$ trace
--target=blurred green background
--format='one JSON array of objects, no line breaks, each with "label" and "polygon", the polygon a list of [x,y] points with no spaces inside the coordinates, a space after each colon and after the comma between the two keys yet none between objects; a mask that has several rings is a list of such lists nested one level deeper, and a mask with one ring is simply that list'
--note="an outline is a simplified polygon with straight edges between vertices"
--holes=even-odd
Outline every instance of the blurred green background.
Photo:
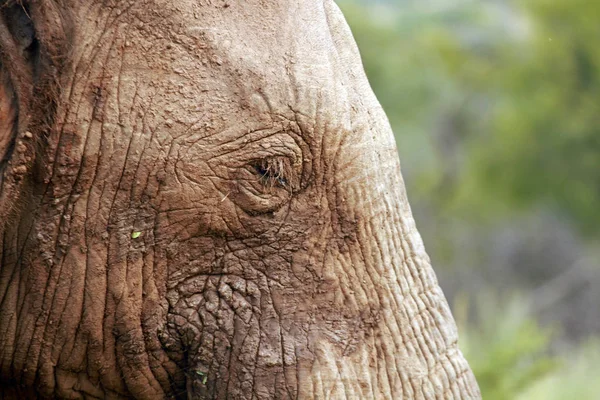
[{"label": "blurred green background", "polygon": [[368,77],[394,128],[407,188],[415,218],[443,288],[459,325],[461,346],[478,378],[484,399],[600,399],[600,2],[588,0],[398,0],[380,1],[338,0],[359,45]]}]

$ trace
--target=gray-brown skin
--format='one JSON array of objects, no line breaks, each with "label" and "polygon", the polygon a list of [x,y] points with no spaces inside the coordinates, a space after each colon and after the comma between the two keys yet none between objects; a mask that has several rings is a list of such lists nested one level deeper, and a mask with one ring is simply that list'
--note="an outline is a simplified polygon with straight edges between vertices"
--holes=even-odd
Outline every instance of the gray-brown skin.
[{"label": "gray-brown skin", "polygon": [[331,0],[137,0],[133,1],[45,0],[15,2],[3,0],[1,24],[0,151],[3,155],[0,197],[0,398],[121,399],[468,399],[481,397],[475,379],[457,346],[456,327],[417,232],[405,194],[394,139],[387,120],[367,82],[354,41],[339,9]]}]

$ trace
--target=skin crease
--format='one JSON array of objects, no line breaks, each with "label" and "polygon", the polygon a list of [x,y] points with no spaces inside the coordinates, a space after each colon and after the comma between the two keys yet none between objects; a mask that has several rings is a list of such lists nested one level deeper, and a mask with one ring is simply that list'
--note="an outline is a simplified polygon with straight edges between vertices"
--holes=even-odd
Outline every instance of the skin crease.
[{"label": "skin crease", "polygon": [[[233,1],[209,0],[94,1],[46,0],[23,4],[35,28],[37,44],[10,54],[10,21],[0,29],[2,72],[12,79],[0,93],[1,115],[17,115],[17,119],[2,118],[3,179],[0,193],[2,249],[0,271],[0,398],[115,399],[480,399],[478,385],[457,346],[456,327],[412,219],[401,176],[395,143],[387,119],[368,85],[353,38],[337,6],[330,0]],[[22,64],[21,75],[6,67],[9,59]]]}]

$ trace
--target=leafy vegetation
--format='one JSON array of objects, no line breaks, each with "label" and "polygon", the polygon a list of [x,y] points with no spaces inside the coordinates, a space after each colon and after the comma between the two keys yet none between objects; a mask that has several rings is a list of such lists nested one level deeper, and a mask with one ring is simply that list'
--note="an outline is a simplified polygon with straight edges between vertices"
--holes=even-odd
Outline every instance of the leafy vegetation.
[{"label": "leafy vegetation", "polygon": [[355,2],[341,2],[360,46],[368,76],[397,133],[402,157],[416,180],[429,182],[419,190],[429,192],[433,186],[455,195],[455,204],[483,207],[488,215],[490,200],[503,211],[542,203],[558,210],[586,232],[596,233],[600,226],[600,215],[596,206],[600,201],[600,183],[597,172],[600,167],[600,117],[597,104],[600,99],[600,51],[592,38],[600,36],[600,5],[584,0],[525,0],[513,6],[505,2],[463,1],[438,9],[401,2],[368,7]]},{"label": "leafy vegetation", "polygon": [[477,322],[476,327],[469,323],[465,313],[468,304],[462,297],[455,306],[455,313],[462,336],[462,349],[477,377],[484,398],[494,400],[515,399],[518,394],[532,386],[536,381],[559,368],[559,360],[546,353],[552,336],[551,330],[540,327],[538,323],[529,316],[529,309],[526,299],[519,295],[514,295],[504,301],[498,301],[498,296],[487,293],[478,296],[474,305]]},{"label": "leafy vegetation", "polygon": [[600,382],[597,377],[600,376],[600,342],[596,339],[585,342],[577,348],[563,350],[563,354],[562,367],[557,369],[543,378],[536,381],[526,390],[521,393],[516,399],[521,400],[541,399],[548,400],[579,399],[596,399],[600,390]]}]

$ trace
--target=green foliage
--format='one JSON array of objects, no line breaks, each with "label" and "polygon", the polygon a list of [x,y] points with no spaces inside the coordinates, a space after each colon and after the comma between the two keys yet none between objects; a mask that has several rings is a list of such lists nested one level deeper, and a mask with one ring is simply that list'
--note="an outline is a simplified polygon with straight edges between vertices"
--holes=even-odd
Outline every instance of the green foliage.
[{"label": "green foliage", "polygon": [[501,195],[501,199],[527,205],[537,202],[549,203],[564,212],[586,232],[597,233],[600,220],[597,205],[600,201],[600,116],[598,105],[600,101],[600,50],[591,38],[600,37],[600,4],[584,0],[528,0],[520,3],[529,25],[529,33],[524,40],[503,48],[495,57],[489,60],[492,80],[485,89],[495,103],[488,126],[489,136],[480,135],[474,138],[477,156],[472,158],[470,169],[477,171],[475,175],[481,184]]},{"label": "green foliage", "polygon": [[558,369],[533,384],[516,399],[521,400],[552,400],[575,399],[597,399],[600,392],[600,381],[598,378],[600,375],[600,343],[597,339],[590,341],[575,349],[567,349],[564,353],[568,354],[565,358],[562,368]]},{"label": "green foliage", "polygon": [[461,333],[459,343],[477,378],[484,400],[502,400],[506,399],[531,400],[596,399],[600,389],[600,340],[595,338],[578,347],[569,346],[552,351],[551,340],[554,335],[551,329],[541,327],[532,316],[527,298],[522,295],[514,294],[505,299],[487,292],[469,300],[465,295],[459,296],[454,306],[456,319]]},{"label": "green foliage", "polygon": [[527,0],[512,2],[463,1],[447,2],[439,11],[418,3],[391,2],[368,7],[358,2],[342,1],[341,5],[353,29],[363,56],[367,74],[396,132],[411,195],[417,198],[443,198],[445,207],[468,210],[468,214],[489,215],[491,210],[502,212],[541,206],[552,207],[565,215],[585,233],[595,235],[600,232],[600,180],[597,175],[600,165],[600,48],[592,38],[600,37],[600,3],[583,0]]},{"label": "green foliage", "polygon": [[460,297],[455,307],[455,313],[461,334],[460,342],[461,347],[477,378],[484,399],[495,400],[514,399],[519,394],[528,389],[558,367],[558,360],[548,355],[551,336],[549,329],[544,329],[529,315],[527,303],[523,296],[515,295],[504,301],[500,301],[499,297],[487,293],[478,296],[473,305],[474,310],[473,320],[478,321],[476,325],[469,323],[467,317],[468,303],[465,296]]}]

